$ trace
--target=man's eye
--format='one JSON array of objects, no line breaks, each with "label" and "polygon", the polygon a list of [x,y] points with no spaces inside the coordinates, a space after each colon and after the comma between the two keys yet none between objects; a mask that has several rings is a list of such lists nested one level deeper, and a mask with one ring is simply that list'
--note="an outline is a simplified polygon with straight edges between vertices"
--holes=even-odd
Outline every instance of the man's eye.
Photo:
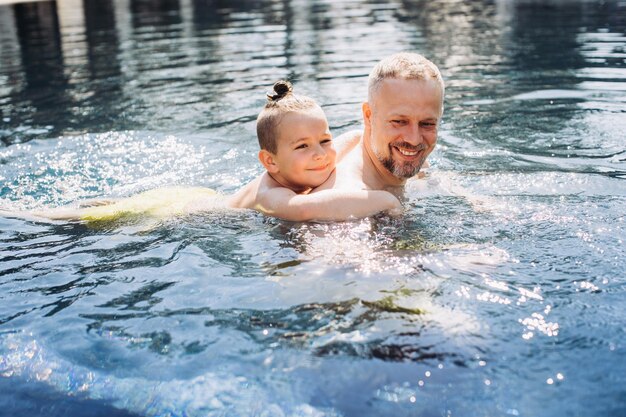
[{"label": "man's eye", "polygon": [[391,123],[395,125],[399,125],[401,126],[406,124],[406,121],[404,120],[392,120]]},{"label": "man's eye", "polygon": [[424,122],[420,123],[420,125],[425,128],[432,128],[436,126],[436,123],[432,122]]}]

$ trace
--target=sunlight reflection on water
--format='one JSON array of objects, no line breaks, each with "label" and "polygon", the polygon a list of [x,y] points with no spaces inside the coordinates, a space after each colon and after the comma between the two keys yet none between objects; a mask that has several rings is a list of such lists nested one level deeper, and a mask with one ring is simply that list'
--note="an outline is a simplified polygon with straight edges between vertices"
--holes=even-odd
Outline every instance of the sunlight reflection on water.
[{"label": "sunlight reflection on water", "polygon": [[147,4],[130,0],[93,2],[42,2],[0,7],[0,139],[0,209],[55,207],[91,197],[125,196],[159,186],[194,185],[231,193],[260,173],[254,124],[266,90],[279,77],[293,80],[299,92],[314,97],[325,107],[334,135],[359,126],[369,68],[382,56],[400,49],[420,50],[440,66],[447,84],[444,120],[426,179],[406,184],[406,213],[396,220],[383,217],[333,224],[297,224],[268,219],[252,212],[214,212],[144,224],[121,224],[98,230],[63,222],[46,223],[0,217],[0,372],[16,389],[0,397],[8,412],[22,413],[14,398],[39,411],[43,404],[24,387],[52,387],[45,401],[55,405],[76,397],[75,416],[98,401],[140,415],[265,416],[564,415],[618,415],[624,408],[624,281],[625,123],[623,2],[562,1],[394,2],[235,2],[206,5],[196,0]]}]

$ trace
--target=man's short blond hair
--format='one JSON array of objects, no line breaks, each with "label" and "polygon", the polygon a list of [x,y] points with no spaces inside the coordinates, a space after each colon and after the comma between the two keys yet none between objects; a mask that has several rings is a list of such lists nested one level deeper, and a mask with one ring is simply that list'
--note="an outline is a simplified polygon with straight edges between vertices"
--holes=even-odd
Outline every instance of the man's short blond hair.
[{"label": "man's short blond hair", "polygon": [[420,54],[409,52],[402,52],[387,57],[378,62],[370,74],[368,80],[368,101],[371,102],[374,95],[384,80],[389,79],[422,80],[434,80],[439,83],[443,95],[445,88],[444,82],[441,74],[437,66]]}]

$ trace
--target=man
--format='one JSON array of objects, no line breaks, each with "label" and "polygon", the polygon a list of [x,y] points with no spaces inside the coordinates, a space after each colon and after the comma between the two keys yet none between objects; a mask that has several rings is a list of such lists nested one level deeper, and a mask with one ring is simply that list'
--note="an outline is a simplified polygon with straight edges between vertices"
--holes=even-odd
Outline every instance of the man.
[{"label": "man", "polygon": [[[387,190],[397,195],[401,194],[406,180],[417,175],[435,146],[437,139],[437,134],[443,111],[444,83],[438,68],[431,62],[419,54],[411,53],[398,53],[384,59],[377,64],[369,76],[368,85],[368,101],[362,104],[364,130],[355,134],[362,136],[361,141],[342,161],[338,166],[334,182],[330,182],[333,189],[354,189]],[[355,135],[354,131],[343,135]]]}]

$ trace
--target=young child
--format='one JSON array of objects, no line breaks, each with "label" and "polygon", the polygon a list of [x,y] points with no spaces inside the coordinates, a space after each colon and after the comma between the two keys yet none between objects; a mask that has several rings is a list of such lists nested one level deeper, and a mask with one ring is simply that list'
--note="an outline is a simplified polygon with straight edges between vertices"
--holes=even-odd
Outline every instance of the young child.
[{"label": "young child", "polygon": [[209,188],[193,187],[172,187],[155,189],[124,199],[95,201],[91,206],[74,209],[62,208],[46,212],[31,212],[36,216],[59,220],[81,220],[89,222],[103,222],[147,216],[160,218],[205,211],[221,207],[254,209],[266,215],[292,221],[337,221],[365,217],[384,211],[394,214],[399,213],[402,206],[395,196],[386,191],[356,190],[351,191],[327,189],[315,192],[316,188],[334,179],[337,156],[341,157],[357,144],[358,136],[343,142],[339,149],[335,149],[324,112],[313,99],[293,94],[292,85],[286,81],[275,82],[273,92],[267,95],[268,101],[257,119],[257,135],[261,149],[258,156],[266,171],[231,196],[222,197]]}]

